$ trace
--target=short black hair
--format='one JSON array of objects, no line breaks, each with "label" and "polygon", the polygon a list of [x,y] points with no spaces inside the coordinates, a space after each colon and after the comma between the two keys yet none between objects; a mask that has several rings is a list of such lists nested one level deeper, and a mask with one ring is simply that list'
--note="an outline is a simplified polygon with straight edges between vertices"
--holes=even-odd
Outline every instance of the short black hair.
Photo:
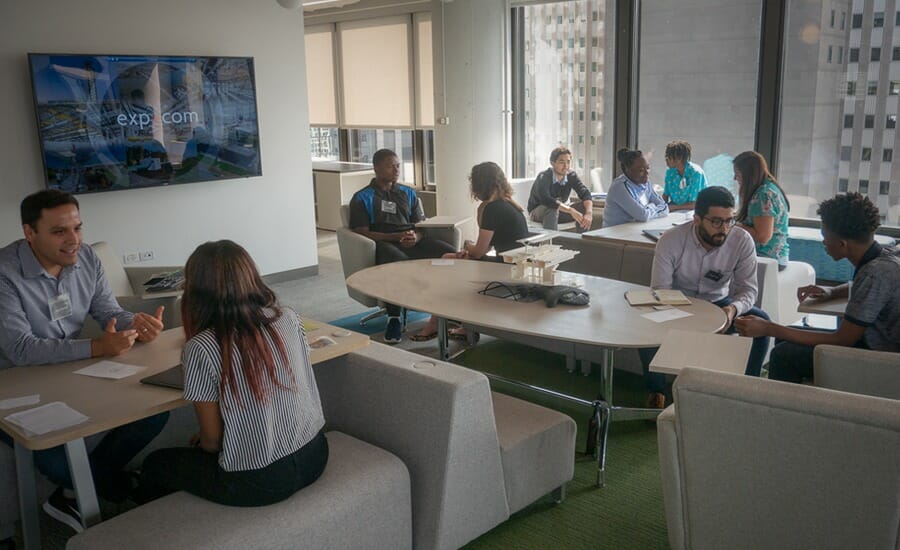
[{"label": "short black hair", "polygon": [[620,167],[624,173],[628,169],[635,160],[643,156],[642,150],[633,149],[635,150],[624,147],[617,151],[616,155],[617,159],[620,163]]},{"label": "short black hair", "polygon": [[69,193],[63,191],[52,189],[37,192],[28,196],[21,202],[20,209],[20,213],[22,225],[29,225],[32,229],[37,230],[37,223],[44,209],[51,209],[63,205],[72,204],[79,209],[79,204],[76,198]]},{"label": "short black hair", "polygon": [[851,240],[859,242],[867,242],[872,239],[876,229],[880,226],[879,211],[867,196],[854,192],[848,192],[823,201],[818,208],[817,213],[821,218],[823,227],[843,239]]},{"label": "short black hair", "polygon": [[687,162],[691,160],[692,149],[691,145],[687,141],[677,140],[670,143],[666,146],[665,155],[666,157]]},{"label": "short black hair", "polygon": [[379,164],[385,159],[391,157],[397,157],[397,154],[392,150],[385,148],[376,151],[373,155],[372,159],[373,167]]},{"label": "short black hair", "polygon": [[571,151],[567,148],[563,146],[558,146],[551,151],[550,158],[550,162],[553,163],[563,154],[567,154],[571,156]]},{"label": "short black hair", "polygon": [[720,186],[712,186],[704,189],[698,193],[695,203],[694,213],[702,218],[705,217],[711,207],[734,208],[735,204],[735,200],[733,195],[727,188]]}]

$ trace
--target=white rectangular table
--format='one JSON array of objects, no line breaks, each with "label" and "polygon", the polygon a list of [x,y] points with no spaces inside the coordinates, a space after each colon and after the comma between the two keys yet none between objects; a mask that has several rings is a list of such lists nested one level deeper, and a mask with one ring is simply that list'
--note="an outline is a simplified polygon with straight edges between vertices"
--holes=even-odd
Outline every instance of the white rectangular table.
[{"label": "white rectangular table", "polygon": [[738,336],[714,333],[705,333],[672,329],[668,332],[649,366],[650,371],[666,374],[677,375],[686,367],[700,368],[741,375],[745,373],[747,360],[752,344],[752,339]]},{"label": "white rectangular table", "polygon": [[656,242],[642,233],[645,229],[661,230],[667,230],[683,223],[689,223],[693,218],[693,211],[681,211],[671,213],[667,216],[643,222],[631,222],[589,231],[582,234],[582,239],[601,241],[619,244],[623,244],[655,248]]}]

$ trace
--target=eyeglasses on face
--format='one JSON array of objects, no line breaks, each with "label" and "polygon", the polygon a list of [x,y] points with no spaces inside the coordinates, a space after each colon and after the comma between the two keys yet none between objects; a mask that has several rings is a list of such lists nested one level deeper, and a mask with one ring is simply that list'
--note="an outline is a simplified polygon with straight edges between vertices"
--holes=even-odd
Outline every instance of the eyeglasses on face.
[{"label": "eyeglasses on face", "polygon": [[735,217],[728,218],[710,217],[704,217],[703,219],[709,221],[711,225],[715,228],[720,228],[724,226],[733,227],[737,222]]}]

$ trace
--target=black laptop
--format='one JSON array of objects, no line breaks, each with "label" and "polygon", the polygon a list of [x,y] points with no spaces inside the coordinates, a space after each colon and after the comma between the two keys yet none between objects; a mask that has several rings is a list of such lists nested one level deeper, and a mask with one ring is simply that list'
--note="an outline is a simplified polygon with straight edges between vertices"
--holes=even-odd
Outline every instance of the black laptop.
[{"label": "black laptop", "polygon": [[184,386],[184,373],[182,365],[178,365],[156,374],[144,378],[140,380],[141,383],[176,389],[183,390]]}]

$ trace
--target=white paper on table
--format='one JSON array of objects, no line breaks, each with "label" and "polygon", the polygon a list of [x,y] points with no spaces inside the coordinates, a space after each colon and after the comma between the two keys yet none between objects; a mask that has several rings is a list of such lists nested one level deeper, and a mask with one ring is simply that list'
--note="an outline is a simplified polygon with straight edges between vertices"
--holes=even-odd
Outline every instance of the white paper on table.
[{"label": "white paper on table", "polygon": [[73,372],[73,373],[94,377],[114,379],[121,379],[132,375],[144,370],[144,367],[124,364],[106,360],[103,360],[89,366]]},{"label": "white paper on table", "polygon": [[37,405],[40,401],[40,395],[38,394],[31,395],[11,398],[0,400],[0,409],[11,409],[29,405]]},{"label": "white paper on table", "polygon": [[454,265],[454,260],[452,259],[433,259],[431,263],[431,265],[436,266],[449,266]]},{"label": "white paper on table", "polygon": [[660,323],[693,315],[694,314],[675,308],[670,309],[643,314],[641,316],[655,322]]},{"label": "white paper on table", "polygon": [[87,421],[88,417],[70,407],[62,402],[52,402],[45,405],[12,414],[4,418],[7,422],[23,429],[28,436],[42,435],[53,431],[67,428]]}]

